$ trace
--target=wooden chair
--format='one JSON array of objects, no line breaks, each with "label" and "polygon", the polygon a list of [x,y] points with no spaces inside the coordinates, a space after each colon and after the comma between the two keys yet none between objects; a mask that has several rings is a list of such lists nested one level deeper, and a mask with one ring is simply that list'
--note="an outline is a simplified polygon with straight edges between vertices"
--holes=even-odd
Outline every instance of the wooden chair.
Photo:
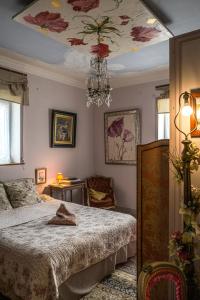
[{"label": "wooden chair", "polygon": [[[114,193],[113,188],[112,178],[101,176],[94,176],[87,179],[86,180],[87,200],[88,207],[89,206],[95,207],[99,208],[110,209],[115,207],[115,197]],[[100,200],[95,198],[91,191],[96,191],[101,193],[105,193],[105,197],[104,198]]]},{"label": "wooden chair", "polygon": [[141,300],[152,300],[150,299],[163,300],[168,299],[167,294],[168,291],[165,285],[166,293],[166,298],[163,298],[163,294],[160,298],[158,293],[156,297],[151,297],[152,290],[157,287],[159,283],[164,282],[170,282],[174,283],[175,289],[175,300],[187,300],[187,289],[186,280],[184,275],[182,271],[175,265],[169,262],[153,262],[143,267],[138,279],[138,299]]}]

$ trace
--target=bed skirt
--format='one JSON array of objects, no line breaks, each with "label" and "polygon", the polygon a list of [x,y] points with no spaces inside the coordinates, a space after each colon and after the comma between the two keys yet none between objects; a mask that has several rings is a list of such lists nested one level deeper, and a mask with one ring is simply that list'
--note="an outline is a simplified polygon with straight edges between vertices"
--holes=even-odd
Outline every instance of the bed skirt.
[{"label": "bed skirt", "polygon": [[[58,300],[78,300],[82,297],[90,292],[94,288],[96,284],[100,281],[106,276],[110,274],[114,271],[117,264],[126,262],[128,258],[136,255],[136,242],[132,242],[127,245],[123,247],[117,252],[111,255],[104,260],[80,272],[73,275],[65,282],[60,286],[59,291],[60,296]],[[12,300],[20,300],[20,298],[13,294],[11,297]],[[0,288],[1,286],[1,279],[0,281]]]},{"label": "bed skirt", "polygon": [[78,300],[82,297],[90,292],[94,288],[96,284],[106,276],[110,274],[114,271],[117,264],[126,262],[128,258],[136,255],[136,242],[131,242],[131,243],[123,247],[117,252],[113,254],[104,260],[78,273],[73,275],[65,282],[60,286],[59,292],[60,296],[59,300]]}]

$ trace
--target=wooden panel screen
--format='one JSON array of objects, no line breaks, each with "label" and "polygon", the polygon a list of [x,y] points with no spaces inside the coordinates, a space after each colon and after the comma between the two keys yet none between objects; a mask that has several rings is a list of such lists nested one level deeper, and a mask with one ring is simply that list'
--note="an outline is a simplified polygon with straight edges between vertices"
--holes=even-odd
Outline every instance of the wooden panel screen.
[{"label": "wooden panel screen", "polygon": [[168,159],[169,144],[169,140],[161,140],[144,145],[139,145],[137,149],[137,176],[138,180],[137,185],[137,216],[138,220],[137,225],[137,262],[138,274],[139,274],[143,265],[148,262],[157,261],[163,261],[168,260],[169,223],[169,157]]}]

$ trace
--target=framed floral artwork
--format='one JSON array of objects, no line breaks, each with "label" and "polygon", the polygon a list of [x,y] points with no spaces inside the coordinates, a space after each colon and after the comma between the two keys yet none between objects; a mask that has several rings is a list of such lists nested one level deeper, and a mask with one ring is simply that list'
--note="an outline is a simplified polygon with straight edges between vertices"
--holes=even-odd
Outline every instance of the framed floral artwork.
[{"label": "framed floral artwork", "polygon": [[192,130],[197,125],[197,126],[196,130],[191,133],[191,137],[193,138],[195,137],[199,138],[200,136],[200,89],[196,90],[191,91],[193,97],[191,105],[192,103],[193,112],[196,114],[197,124],[196,123],[195,119],[194,114],[191,114],[190,119],[190,130]]},{"label": "framed floral artwork", "polygon": [[42,184],[46,183],[47,175],[47,168],[39,168],[35,169],[35,183],[38,184]]},{"label": "framed floral artwork", "polygon": [[75,147],[76,137],[76,120],[77,116],[75,113],[63,112],[65,111],[52,110],[52,137],[51,146],[54,147]]},{"label": "framed floral artwork", "polygon": [[140,142],[140,117],[138,109],[131,109],[133,110],[128,110],[112,112],[106,112],[104,115],[104,123],[105,145],[105,164],[119,164],[136,165],[136,160],[137,146]]}]

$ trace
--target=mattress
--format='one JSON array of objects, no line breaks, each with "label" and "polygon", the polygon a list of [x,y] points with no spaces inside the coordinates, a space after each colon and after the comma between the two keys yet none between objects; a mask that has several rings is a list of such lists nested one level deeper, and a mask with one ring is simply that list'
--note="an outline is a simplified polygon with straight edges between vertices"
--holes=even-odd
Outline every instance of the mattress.
[{"label": "mattress", "polygon": [[53,300],[61,298],[60,292],[63,285],[77,274],[107,259],[120,251],[136,240],[136,220],[132,216],[111,211],[88,207],[71,203],[65,202],[66,208],[77,216],[78,226],[69,226],[47,225],[48,220],[55,215],[56,211],[62,202],[58,200],[52,200],[45,203],[40,203],[30,206],[18,208],[8,211],[0,212],[0,292],[12,299],[37,300]]}]

